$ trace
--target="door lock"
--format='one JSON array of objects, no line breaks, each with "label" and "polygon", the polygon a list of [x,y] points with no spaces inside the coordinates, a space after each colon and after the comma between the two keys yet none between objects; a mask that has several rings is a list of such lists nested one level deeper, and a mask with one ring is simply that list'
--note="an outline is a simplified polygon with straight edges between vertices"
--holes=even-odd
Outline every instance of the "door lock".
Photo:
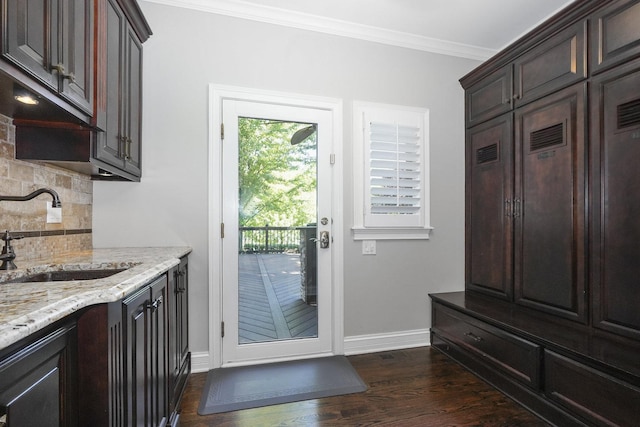
[{"label": "door lock", "polygon": [[320,234],[320,247],[323,248],[328,248],[329,246],[329,232],[327,231],[322,231]]}]

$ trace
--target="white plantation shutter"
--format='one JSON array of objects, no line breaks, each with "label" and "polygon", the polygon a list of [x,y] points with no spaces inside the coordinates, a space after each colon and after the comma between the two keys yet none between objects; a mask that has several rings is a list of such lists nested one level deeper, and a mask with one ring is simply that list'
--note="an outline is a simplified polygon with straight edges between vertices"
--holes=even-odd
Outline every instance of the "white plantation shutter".
[{"label": "white plantation shutter", "polygon": [[397,123],[386,123],[374,122],[368,124],[370,142],[368,172],[369,196],[367,201],[368,207],[368,216],[365,225],[375,225],[375,216],[404,215],[419,216],[421,203],[421,128]]},{"label": "white plantation shutter", "polygon": [[354,109],[354,116],[361,133],[361,143],[356,142],[355,157],[361,156],[362,165],[361,180],[362,196],[356,195],[356,199],[361,201],[362,207],[354,210],[360,213],[361,217],[354,227],[354,236],[375,229],[391,229],[396,231],[393,238],[398,238],[398,229],[408,229],[409,233],[399,234],[404,238],[428,238],[428,231],[424,234],[415,233],[416,230],[429,230],[428,221],[428,153],[427,149],[428,111],[423,109],[372,104],[355,104]]}]

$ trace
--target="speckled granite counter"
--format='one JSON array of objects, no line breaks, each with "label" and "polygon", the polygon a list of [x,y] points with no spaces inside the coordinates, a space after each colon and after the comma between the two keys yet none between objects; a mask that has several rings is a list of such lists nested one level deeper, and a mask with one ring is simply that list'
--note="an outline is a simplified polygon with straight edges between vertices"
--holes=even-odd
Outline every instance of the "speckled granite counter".
[{"label": "speckled granite counter", "polygon": [[[116,301],[138,289],[160,274],[179,264],[179,258],[192,252],[190,247],[168,247],[166,248],[129,248],[101,249],[67,254],[54,259],[29,263],[16,261],[20,269],[9,271],[0,271],[0,350],[61,319],[85,307],[96,304]],[[19,283],[1,283],[23,276],[41,272],[59,270],[87,270],[125,268],[126,270],[105,278],[92,280]]]}]

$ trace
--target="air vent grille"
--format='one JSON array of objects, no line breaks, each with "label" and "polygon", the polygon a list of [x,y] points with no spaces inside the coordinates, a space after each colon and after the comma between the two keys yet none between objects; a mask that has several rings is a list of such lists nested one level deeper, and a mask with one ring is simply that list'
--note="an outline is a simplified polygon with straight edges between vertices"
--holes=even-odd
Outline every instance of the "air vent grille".
[{"label": "air vent grille", "polygon": [[477,164],[481,164],[498,160],[498,144],[496,143],[491,145],[480,148],[476,151]]},{"label": "air vent grille", "polygon": [[564,141],[563,137],[564,135],[564,127],[562,123],[535,131],[531,133],[530,146],[530,151],[535,151],[547,148],[556,145],[562,144]]},{"label": "air vent grille", "polygon": [[617,106],[617,119],[618,129],[622,128],[640,124],[640,99],[623,104]]}]

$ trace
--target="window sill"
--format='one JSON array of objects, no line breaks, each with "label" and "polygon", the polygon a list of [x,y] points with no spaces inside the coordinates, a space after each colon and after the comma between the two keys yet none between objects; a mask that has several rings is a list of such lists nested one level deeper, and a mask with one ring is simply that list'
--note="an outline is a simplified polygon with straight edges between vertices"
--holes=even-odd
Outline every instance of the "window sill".
[{"label": "window sill", "polygon": [[428,240],[433,229],[432,227],[414,228],[375,228],[353,227],[352,232],[353,240]]}]

